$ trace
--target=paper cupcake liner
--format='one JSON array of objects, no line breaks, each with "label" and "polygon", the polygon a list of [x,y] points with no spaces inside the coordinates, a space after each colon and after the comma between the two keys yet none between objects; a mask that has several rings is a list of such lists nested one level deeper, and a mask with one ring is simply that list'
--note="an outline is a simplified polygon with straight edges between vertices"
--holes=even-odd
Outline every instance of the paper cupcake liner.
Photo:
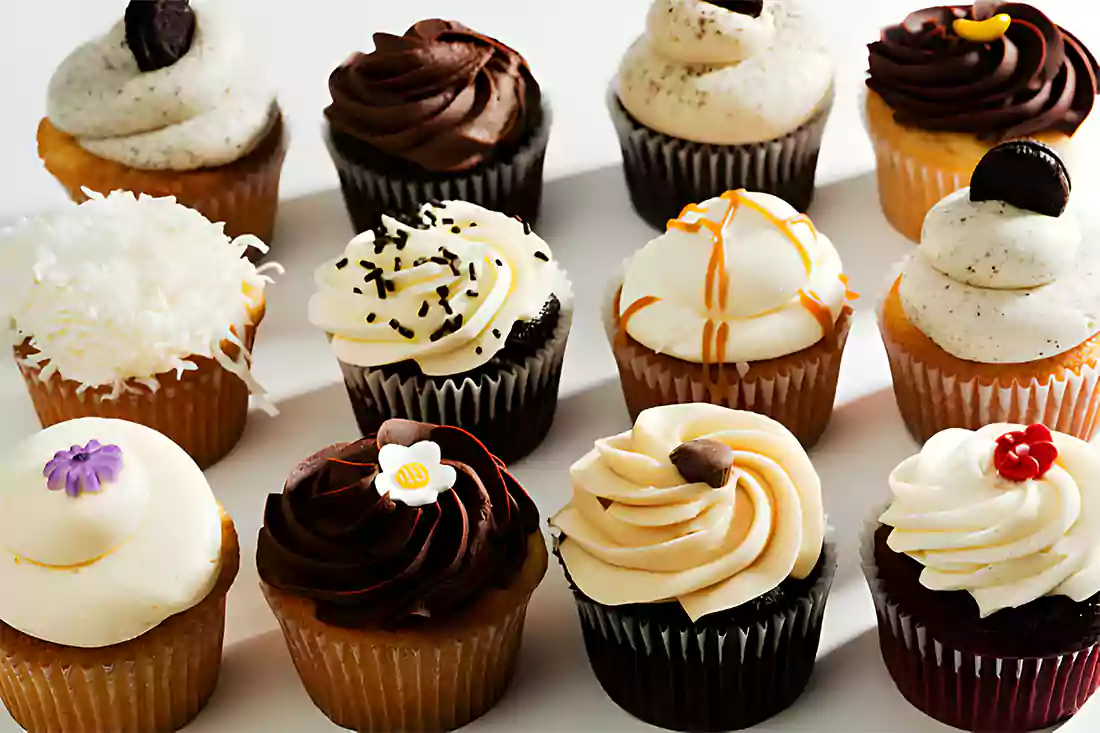
[{"label": "paper cupcake liner", "polygon": [[623,107],[613,84],[607,96],[607,104],[619,138],[628,187],[633,205],[639,215],[653,227],[664,231],[669,219],[677,218],[686,204],[702,202],[730,190],[745,189],[772,194],[784,199],[801,212],[805,212],[812,203],[817,162],[823,135],[832,105],[832,96],[816,116],[791,133],[771,141],[740,145],[714,145],[697,143],[659,133],[636,122]]},{"label": "paper cupcake liner", "polygon": [[[43,428],[65,421],[85,417],[115,418],[142,424],[164,434],[187,452],[203,470],[212,466],[231,451],[243,435],[248,415],[250,391],[247,384],[212,358],[192,357],[197,369],[184,372],[178,379],[175,372],[157,375],[158,387],[155,391],[134,381],[117,396],[112,396],[112,387],[89,388],[80,392],[80,383],[63,378],[56,370],[45,381],[41,377],[42,367],[28,361],[27,357],[35,352],[28,342],[15,347],[16,360]],[[248,351],[252,351],[257,328],[263,317],[262,309],[245,330],[243,342]],[[239,347],[224,341],[220,346],[230,359],[237,359]]]},{"label": "paper cupcake liner", "polygon": [[221,664],[227,594],[239,567],[239,549],[232,521],[223,513],[223,570],[216,588],[195,607],[174,616],[135,640],[102,648],[80,648],[63,646],[32,638],[0,622],[0,698],[15,721],[30,733],[143,733],[178,730],[188,724],[204,708],[216,687]]},{"label": "paper cupcake liner", "polygon": [[619,372],[621,388],[633,422],[644,409],[661,405],[704,402],[766,415],[786,426],[807,450],[816,444],[825,430],[832,415],[843,352],[851,328],[852,312],[847,306],[837,323],[836,337],[831,343],[825,340],[794,354],[761,362],[704,366],[656,353],[618,330],[615,312],[622,278],[614,278],[603,303],[603,320]]},{"label": "paper cupcake liner", "polygon": [[344,155],[333,141],[331,130],[326,126],[325,137],[328,148],[338,172],[347,210],[357,233],[378,227],[383,214],[416,214],[422,205],[432,200],[462,200],[536,224],[538,219],[542,199],[544,162],[552,121],[550,106],[544,105],[542,122],[529,141],[509,159],[450,174],[432,174],[401,176],[373,169]]},{"label": "paper cupcake liner", "polygon": [[899,691],[916,709],[948,725],[969,731],[1028,731],[1046,728],[1073,715],[1100,686],[1100,644],[1086,645],[1071,653],[1042,657],[1020,658],[982,655],[947,644],[887,595],[883,587],[875,560],[874,539],[879,513],[865,525],[861,538],[861,563],[874,600],[883,659]]},{"label": "paper cupcake liner", "polygon": [[483,715],[500,700],[514,677],[530,595],[546,572],[547,554],[542,534],[536,533],[529,544],[531,551],[521,576],[508,589],[493,591],[460,619],[431,631],[412,630],[340,629],[317,621],[312,604],[262,583],[262,588],[284,634],[290,656],[306,690],[317,707],[336,724],[356,731],[383,733],[391,731],[440,731],[458,728]]},{"label": "paper cupcake liner", "polygon": [[949,368],[943,368],[925,362],[891,339],[885,328],[880,328],[891,368],[896,399],[903,419],[909,431],[918,442],[923,443],[938,432],[948,428],[978,429],[988,424],[1005,422],[1023,424],[1041,423],[1054,430],[1089,441],[1096,432],[1100,406],[1099,371],[1096,365],[1083,365],[1076,371],[1067,369],[1044,380],[962,379]]},{"label": "paper cupcake liner", "polygon": [[562,307],[557,328],[545,345],[522,362],[508,363],[473,377],[432,377],[421,375],[410,376],[388,373],[385,368],[358,366],[340,361],[345,383],[360,430],[366,436],[375,435],[386,420],[396,418],[459,427],[473,434],[495,455],[506,463],[512,463],[526,456],[543,441],[550,429],[556,412],[560,378],[572,316],[571,295],[560,295]]},{"label": "paper cupcake liner", "polygon": [[[192,171],[167,171],[134,169],[96,156],[80,147],[74,138],[56,129],[45,118],[39,126],[39,154],[47,168],[67,190],[73,201],[80,203],[87,200],[84,188],[106,195],[115,190],[124,190],[158,197],[173,196],[181,204],[197,210],[212,222],[224,222],[226,235],[234,238],[248,233],[271,245],[275,225],[281,172],[289,144],[281,115],[268,135],[256,150],[238,161],[222,166]],[[263,254],[255,248],[249,248],[246,255],[253,261],[259,260]]]},{"label": "paper cupcake liner", "polygon": [[766,620],[743,626],[694,625],[685,618],[680,626],[646,617],[644,606],[611,607],[593,601],[578,591],[574,592],[588,656],[595,675],[608,696],[625,711],[650,724],[672,730],[695,731],[722,731],[748,728],[786,709],[802,694],[811,676],[819,644],[825,607],[836,567],[835,549],[826,542],[824,566],[816,583],[805,596],[794,600]]}]

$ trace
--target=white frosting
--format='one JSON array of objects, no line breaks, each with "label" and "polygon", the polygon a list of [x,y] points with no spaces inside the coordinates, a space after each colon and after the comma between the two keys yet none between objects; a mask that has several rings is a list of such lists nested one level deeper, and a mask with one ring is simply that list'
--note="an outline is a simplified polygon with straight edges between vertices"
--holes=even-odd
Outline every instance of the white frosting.
[{"label": "white frosting", "polygon": [[622,61],[617,82],[619,99],[630,114],[644,125],[668,135],[700,143],[739,144],[768,141],[784,136],[810,120],[829,103],[835,64],[818,39],[818,32],[793,2],[767,0],[759,19],[736,13],[702,0],[654,0],[648,16],[646,33],[633,44]]},{"label": "white frosting", "polygon": [[[807,455],[794,436],[780,424],[762,415],[705,404],[679,404],[648,409],[640,414],[632,430],[597,442],[594,449],[571,468],[574,490],[571,503],[550,520],[564,535],[558,550],[573,581],[588,597],[607,605],[678,601],[693,620],[752,601],[790,578],[805,578],[815,569],[824,545],[824,519],[820,481]],[[669,456],[682,443],[702,438],[723,442],[733,448],[734,466],[729,483],[717,490],[705,483],[686,483]]]},{"label": "white frosting", "polygon": [[[643,298],[660,299],[631,315],[625,327],[630,336],[652,350],[694,363],[703,363],[705,347],[708,364],[758,361],[780,357],[814,345],[825,335],[822,324],[803,303],[803,292],[822,304],[834,324],[843,311],[847,289],[841,279],[842,267],[839,255],[829,239],[783,200],[767,194],[742,192],[726,193],[686,212],[679,221],[698,231],[686,231],[674,225],[637,253],[627,267],[619,304],[620,316]],[[721,348],[718,332],[728,333]],[[713,223],[712,227],[694,225],[703,220]]]},{"label": "white frosting", "polygon": [[1078,218],[1071,210],[1056,218],[1034,213],[998,201],[970,202],[968,187],[949,195],[932,209],[925,220],[921,247],[904,263],[899,292],[905,313],[918,329],[944,350],[958,358],[981,363],[1023,363],[1045,358],[1073,349],[1100,331],[1100,291],[1095,284],[1100,272],[1100,248],[1085,245]]},{"label": "white frosting", "polygon": [[82,45],[63,61],[50,81],[47,104],[48,118],[54,126],[76,137],[84,148],[97,155],[134,168],[184,171],[230,163],[250,153],[269,131],[277,113],[273,93],[249,72],[257,63],[247,55],[241,39],[222,12],[211,5],[196,7],[196,29],[190,50],[173,65],[147,73],[141,71],[125,39],[125,24],[121,20],[105,35]]},{"label": "white frosting", "polygon": [[[337,358],[346,363],[369,367],[414,360],[426,375],[456,375],[484,365],[503,347],[515,322],[536,319],[552,294],[558,297],[564,311],[571,306],[571,288],[546,243],[516,220],[463,201],[447,201],[438,206],[424,205],[421,215],[427,229],[414,228],[384,216],[385,245],[372,230],[353,238],[340,258],[325,263],[315,272],[318,289],[308,304],[310,321],[330,334]],[[382,270],[383,279],[392,283],[393,289],[380,298],[376,281],[365,279],[373,266]],[[428,258],[446,259],[444,252],[456,257],[454,267]],[[440,301],[440,287],[446,287],[448,311]]]},{"label": "white frosting", "polygon": [[889,547],[924,564],[920,583],[931,590],[965,590],[975,598],[982,618],[1004,608],[1017,607],[1044,596],[1062,595],[1081,602],[1100,591],[1100,452],[1080,439],[1055,432],[1058,460],[1041,479],[1016,482],[1003,478],[992,463],[998,436],[1024,428],[1018,425],[994,424],[975,432],[951,428],[932,437],[919,454],[904,461],[889,477],[895,500],[879,521],[893,528],[888,540]]},{"label": "white frosting", "polygon": [[[8,322],[14,344],[28,339],[36,351],[31,362],[44,365],[39,374],[44,381],[56,373],[81,385],[81,391],[89,387],[112,386],[116,395],[136,383],[157,389],[156,375],[194,370],[193,357],[214,358],[262,395],[262,390],[249,373],[250,355],[238,337],[259,311],[268,277],[261,273],[279,265],[266,265],[258,269],[242,255],[248,246],[267,249],[256,237],[244,236],[231,242],[223,233],[223,225],[210,223],[202,215],[167,198],[135,197],[132,193],[116,192],[105,198],[98,196],[76,207],[22,222],[0,240],[0,318]],[[237,360],[230,360],[221,348],[224,340],[241,347]]]},{"label": "white frosting", "polygon": [[[87,418],[56,424],[29,437],[9,451],[0,465],[0,588],[0,619],[16,629],[41,640],[74,647],[101,647],[121,643],[145,633],[172,615],[193,607],[212,591],[221,570],[222,524],[219,507],[200,469],[183,450],[155,430],[125,421]],[[104,483],[100,491],[73,497],[47,488],[42,467],[59,451],[94,440],[121,448],[123,466],[115,481]]]}]

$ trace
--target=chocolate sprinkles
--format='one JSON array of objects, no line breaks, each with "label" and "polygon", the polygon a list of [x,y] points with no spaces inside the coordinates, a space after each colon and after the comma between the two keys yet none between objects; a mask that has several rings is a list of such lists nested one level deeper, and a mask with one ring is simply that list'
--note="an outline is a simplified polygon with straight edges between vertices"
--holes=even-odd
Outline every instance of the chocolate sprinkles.
[{"label": "chocolate sprinkles", "polygon": [[424,300],[418,312],[418,317],[423,318],[428,314],[430,308],[429,304],[427,300]]},{"label": "chocolate sprinkles", "polygon": [[376,318],[376,314],[374,313],[370,313],[366,316],[366,320],[369,324],[374,322]]},{"label": "chocolate sprinkles", "polygon": [[359,261],[359,264],[362,268],[370,270],[378,269],[375,264],[367,260],[364,259]]},{"label": "chocolate sprinkles", "polygon": [[348,263],[348,258],[343,258],[338,261],[335,264],[336,269],[340,270],[345,268]]},{"label": "chocolate sprinkles", "polygon": [[546,262],[550,262],[550,257],[545,253],[538,251],[534,252],[534,257],[542,261]]},{"label": "chocolate sprinkles", "polygon": [[412,330],[404,326],[395,318],[389,321],[390,327],[399,333],[399,334],[407,339],[413,339],[415,335]]},{"label": "chocolate sprinkles", "polygon": [[353,292],[358,295],[362,295],[363,291],[358,287],[353,287]]},{"label": "chocolate sprinkles", "polygon": [[471,281],[476,281],[477,279],[475,267],[475,263],[470,261],[469,266],[469,277]]}]

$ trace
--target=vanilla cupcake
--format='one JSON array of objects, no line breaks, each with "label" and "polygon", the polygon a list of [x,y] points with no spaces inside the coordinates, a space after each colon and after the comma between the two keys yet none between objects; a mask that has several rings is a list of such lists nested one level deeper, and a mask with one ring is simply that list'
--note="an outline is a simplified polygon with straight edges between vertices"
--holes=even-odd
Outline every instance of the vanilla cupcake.
[{"label": "vanilla cupcake", "polygon": [[678,403],[705,402],[762,413],[780,421],[808,447],[817,442],[831,417],[842,354],[851,324],[852,310],[839,256],[829,239],[784,201],[771,195],[741,190],[686,207],[680,217],[669,222],[667,231],[633,256],[622,275],[611,280],[604,318],[631,417],[652,406]]},{"label": "vanilla cupcake", "polygon": [[[131,0],[122,19],[104,35],[82,45],[64,60],[51,79],[47,99],[47,114],[38,127],[38,151],[46,167],[62,184],[77,203],[86,200],[88,189],[105,195],[117,189],[158,196],[171,196],[215,222],[224,222],[230,236],[251,234],[270,244],[274,228],[280,174],[287,147],[281,115],[271,88],[258,79],[257,66],[223,12],[208,2],[193,10],[188,0]],[[248,256],[259,257],[261,250],[252,248]]]},{"label": "vanilla cupcake", "polygon": [[226,596],[239,568],[239,548],[232,520],[220,508],[199,468],[186,453],[158,432],[129,421],[86,418],[51,426],[12,447],[0,463],[0,625],[0,698],[18,724],[31,733],[98,733],[180,730],[203,709],[216,687],[222,657]]},{"label": "vanilla cupcake", "polygon": [[[251,235],[229,241],[220,226],[169,198],[156,199],[118,192],[58,212],[27,220],[5,234],[0,249],[0,316],[7,324],[17,360],[42,426],[87,416],[127,419],[152,427],[178,443],[205,469],[230,451],[244,432],[251,392],[262,397],[263,391],[250,373],[251,350],[265,307],[264,288],[270,280],[263,272],[279,265],[255,266],[241,256],[249,245],[266,252],[266,245]],[[262,399],[259,403],[272,414],[275,408]]]},{"label": "vanilla cupcake", "polygon": [[1100,396],[1097,389],[1100,323],[1100,248],[1085,239],[1079,215],[1068,205],[1071,181],[1054,151],[1036,142],[1017,141],[999,146],[986,155],[974,172],[971,186],[951,194],[933,208],[925,221],[921,247],[903,262],[900,275],[893,283],[880,310],[880,328],[890,362],[899,408],[909,430],[921,442],[948,427],[975,429],[992,422],[1043,423],[1050,428],[1087,440],[1095,433]]},{"label": "vanilla cupcake", "polygon": [[620,139],[627,180],[635,210],[650,224],[660,229],[685,206],[740,187],[781,196],[801,212],[812,202],[818,153],[833,97],[834,65],[811,21],[804,17],[797,1],[763,0],[715,3],[702,0],[653,0],[648,16],[646,32],[627,51],[608,97],[609,109]]}]

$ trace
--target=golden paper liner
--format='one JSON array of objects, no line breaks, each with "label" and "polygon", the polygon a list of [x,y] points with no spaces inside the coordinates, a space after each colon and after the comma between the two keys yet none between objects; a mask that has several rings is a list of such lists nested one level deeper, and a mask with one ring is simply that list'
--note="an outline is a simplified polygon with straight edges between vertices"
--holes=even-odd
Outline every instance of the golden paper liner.
[{"label": "golden paper liner", "polygon": [[[175,371],[157,375],[158,388],[154,390],[132,380],[126,384],[127,390],[112,399],[112,386],[90,387],[80,393],[80,383],[65,379],[56,370],[46,381],[40,378],[42,366],[29,363],[26,358],[37,353],[29,339],[14,349],[16,359],[43,428],[65,421],[85,417],[115,418],[142,424],[164,434],[187,452],[203,470],[212,466],[231,451],[243,434],[248,414],[250,390],[247,384],[212,358],[194,356],[189,359],[198,367],[177,378]],[[262,302],[252,314],[242,340],[251,354],[257,328],[265,313]],[[241,348],[228,341],[223,341],[220,347],[229,359],[237,360]]]},{"label": "golden paper liner", "polygon": [[[173,196],[181,204],[197,210],[212,222],[225,222],[225,233],[232,238],[251,233],[269,245],[273,237],[281,171],[287,149],[287,139],[281,114],[270,131],[255,150],[237,161],[221,166],[190,171],[148,170],[135,169],[100,157],[84,149],[74,137],[57,129],[44,117],[38,128],[38,153],[49,172],[65,187],[73,201],[80,203],[87,200],[84,188],[106,195],[117,189],[159,197]],[[249,249],[249,258],[256,259],[259,255],[258,250]]]},{"label": "golden paper liner", "polygon": [[81,648],[65,646],[36,639],[0,622],[0,698],[13,718],[30,733],[143,733],[178,730],[191,721],[205,707],[217,684],[221,664],[227,594],[239,568],[239,544],[233,521],[222,511],[222,568],[215,588],[196,606],[177,614],[132,641],[100,648]]},{"label": "golden paper liner", "polygon": [[527,560],[519,576],[507,588],[489,590],[464,611],[437,624],[426,621],[424,628],[389,631],[372,628],[348,629],[335,627],[316,620],[313,602],[260,582],[263,592],[284,633],[289,652],[305,688],[316,706],[336,724],[353,730],[370,732],[451,730],[463,726],[488,711],[503,695],[514,676],[529,598],[547,571],[548,554],[542,534],[537,532],[529,538]]},{"label": "golden paper liner", "polygon": [[697,364],[654,352],[619,329],[619,287],[615,288],[612,300],[604,305],[604,322],[618,368],[622,390],[633,422],[644,409],[662,405],[701,402],[763,414],[783,424],[809,450],[824,433],[832,414],[842,355],[851,326],[852,309],[846,305],[835,325],[835,338],[821,340],[808,348],[779,358],[743,364]]}]

